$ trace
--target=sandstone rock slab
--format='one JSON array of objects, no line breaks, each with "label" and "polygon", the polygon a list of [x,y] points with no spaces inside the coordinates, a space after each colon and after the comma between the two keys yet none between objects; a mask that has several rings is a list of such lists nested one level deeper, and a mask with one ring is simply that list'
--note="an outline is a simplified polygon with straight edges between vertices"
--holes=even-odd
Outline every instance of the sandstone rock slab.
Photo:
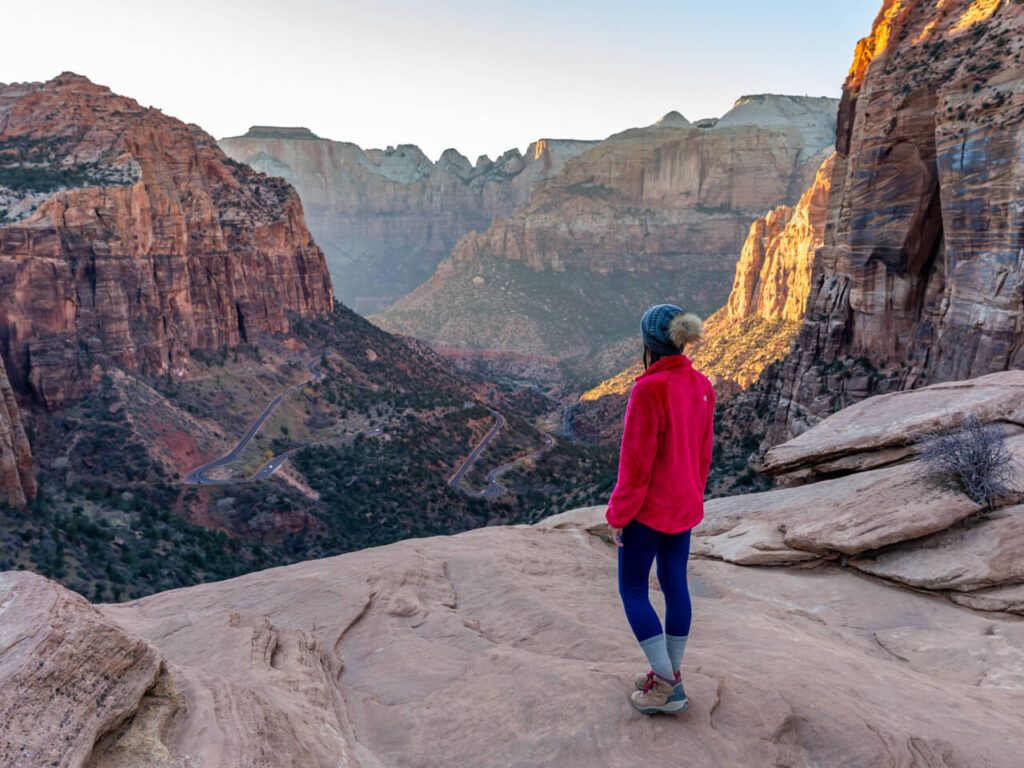
[{"label": "sandstone rock slab", "polygon": [[575,529],[601,536],[609,535],[610,528],[606,519],[607,505],[599,505],[591,507],[580,508],[547,517],[535,524],[536,529],[544,530]]},{"label": "sandstone rock slab", "polygon": [[[1016,739],[1024,726],[1024,685],[1012,672],[1022,645],[1012,621],[973,614],[939,600],[829,566],[807,571],[741,568],[714,560],[695,560],[691,569],[696,618],[683,670],[692,708],[678,717],[650,718],[634,713],[627,701],[632,676],[644,664],[616,594],[614,548],[583,529],[598,515],[593,510],[549,525],[483,529],[458,536],[416,540],[165,593],[101,610],[120,637],[137,635],[159,650],[169,672],[143,696],[130,717],[97,742],[89,764],[98,768],[255,766],[509,766],[673,765],[685,754],[688,765],[911,765],[1018,765]],[[904,658],[881,647],[875,635],[893,639],[907,626],[923,633],[945,629],[959,638],[933,651],[921,634]],[[4,644],[0,668],[22,668],[25,658]],[[54,733],[49,710],[40,710],[34,723],[40,734]],[[18,611],[14,626],[36,626],[48,617]],[[0,743],[5,742],[10,720],[0,718]],[[107,699],[93,699],[94,711],[107,713]],[[79,665],[62,657],[64,674]],[[949,671],[971,667],[971,678]]]},{"label": "sandstone rock slab", "polygon": [[934,590],[968,591],[1006,585],[1024,583],[1024,506],[1012,506],[978,516],[962,524],[915,542],[910,542],[875,554],[869,558],[852,560],[852,565],[868,573],[912,586]]},{"label": "sandstone rock slab", "polygon": [[697,530],[698,552],[742,564],[783,564],[837,553],[853,555],[941,531],[979,511],[980,507],[959,490],[931,476],[916,462],[877,469],[806,485],[716,499],[706,503],[706,520]]},{"label": "sandstone rock slab", "polygon": [[1024,371],[1014,370],[992,374],[969,380],[938,384],[923,388],[879,395],[844,408],[798,436],[768,450],[762,465],[762,470],[773,473],[785,473],[816,465],[854,470],[860,466],[852,456],[896,449],[911,443],[926,434],[955,428],[971,415],[985,422],[1003,422],[1019,425],[1024,424]]},{"label": "sandstone rock slab", "polygon": [[1024,585],[1013,585],[969,592],[953,592],[949,594],[950,599],[958,604],[981,611],[994,611],[1014,613],[1024,615]]},{"label": "sandstone rock slab", "polygon": [[694,554],[743,565],[781,565],[819,559],[821,555],[787,546],[784,539],[786,526],[783,505],[779,503],[778,491],[715,499],[705,502],[705,519],[696,529],[691,545]]},{"label": "sandstone rock slab", "polygon": [[877,631],[873,635],[880,646],[895,657],[913,665],[922,672],[949,680],[956,680],[969,685],[1020,688],[1024,683],[1024,625],[1015,624],[962,627],[930,627],[926,628],[907,626]]},{"label": "sandstone rock slab", "polygon": [[[302,629],[338,658],[341,671],[335,685],[352,751],[368,764],[518,766],[635,765],[639,753],[648,764],[671,764],[683,753],[691,765],[837,764],[899,765],[915,751],[926,764],[940,765],[940,757],[1010,765],[1018,753],[1007,746],[1021,723],[1022,690],[1009,678],[1006,686],[981,688],[927,673],[928,654],[905,663],[884,652],[861,626],[873,615],[879,632],[899,628],[908,618],[925,627],[960,621],[970,638],[983,637],[986,622],[943,603],[837,571],[806,576],[771,570],[771,585],[760,572],[709,561],[694,564],[693,581],[701,585],[691,651],[683,669],[693,702],[690,712],[678,718],[650,719],[633,714],[626,701],[629,674],[642,662],[617,601],[613,548],[564,519],[554,526],[485,529],[456,537],[419,540],[156,596],[129,605],[104,608],[110,616],[156,643],[173,660],[199,675],[219,670],[237,684],[266,690],[267,707],[290,685],[301,690],[311,671],[293,667],[283,676],[253,652],[243,633],[225,643],[224,612],[264,618],[280,632]],[[942,654],[945,661],[969,654],[973,646]],[[190,628],[175,629],[186,604]],[[576,516],[594,524],[600,509]],[[246,624],[257,638],[266,636],[258,624]],[[800,648],[801,665],[790,664],[794,648]]]}]

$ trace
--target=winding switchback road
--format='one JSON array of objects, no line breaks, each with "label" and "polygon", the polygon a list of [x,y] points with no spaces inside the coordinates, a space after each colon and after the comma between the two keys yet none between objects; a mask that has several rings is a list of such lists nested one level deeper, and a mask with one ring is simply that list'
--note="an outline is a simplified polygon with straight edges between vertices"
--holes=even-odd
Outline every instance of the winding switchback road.
[{"label": "winding switchback road", "polygon": [[287,395],[313,382],[320,380],[324,374],[318,369],[319,356],[308,362],[305,367],[312,373],[311,378],[287,388],[272,400],[231,451],[219,458],[191,470],[183,480],[185,485],[205,485],[228,484],[268,479],[297,449],[292,449],[271,459],[249,478],[219,480],[208,476],[211,471],[228,465],[238,460],[246,448]]},{"label": "winding switchback road", "polygon": [[473,450],[449,481],[450,487],[472,498],[493,498],[505,492],[506,488],[498,481],[499,477],[524,462],[537,458],[549,450],[554,446],[554,438],[548,434],[544,434],[545,446],[539,450],[493,469],[488,474],[486,478],[488,485],[483,491],[468,491],[461,487],[463,478],[480,456],[497,436],[506,423],[502,414],[488,406],[487,410],[495,417],[495,424]]},{"label": "winding switchback road", "polygon": [[502,414],[495,410],[487,407],[487,409],[495,419],[495,424],[473,450],[449,481],[449,485],[455,490],[460,490],[460,484],[465,474],[469,471],[480,455],[498,435],[505,424],[505,420]]},{"label": "winding switchback road", "polygon": [[554,438],[548,434],[544,434],[544,447],[532,453],[500,466],[492,470],[487,475],[488,486],[484,491],[472,492],[462,491],[468,495],[478,498],[492,498],[501,494],[508,489],[497,480],[500,476],[513,469],[524,462],[537,459],[554,446]]}]

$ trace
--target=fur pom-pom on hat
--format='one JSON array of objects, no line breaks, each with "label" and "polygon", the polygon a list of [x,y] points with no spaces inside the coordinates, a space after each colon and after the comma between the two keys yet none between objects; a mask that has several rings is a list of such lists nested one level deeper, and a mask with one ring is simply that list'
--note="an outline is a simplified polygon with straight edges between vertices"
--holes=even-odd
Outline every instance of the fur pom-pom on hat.
[{"label": "fur pom-pom on hat", "polygon": [[701,338],[703,331],[703,323],[699,317],[672,304],[661,304],[650,307],[644,314],[641,320],[641,332],[644,343],[652,352],[663,356],[679,354],[686,345]]},{"label": "fur pom-pom on hat", "polygon": [[670,339],[674,345],[681,349],[687,345],[702,338],[703,334],[703,321],[696,315],[692,313],[682,313],[674,316],[669,323],[668,334]]}]

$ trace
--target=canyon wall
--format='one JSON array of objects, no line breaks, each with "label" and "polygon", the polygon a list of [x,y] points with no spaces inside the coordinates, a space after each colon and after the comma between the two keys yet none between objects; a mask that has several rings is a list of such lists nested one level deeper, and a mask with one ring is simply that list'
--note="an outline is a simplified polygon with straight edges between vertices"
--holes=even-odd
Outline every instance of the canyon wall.
[{"label": "canyon wall", "polygon": [[1024,324],[1022,247],[1021,166],[1024,113],[1024,67],[1021,62],[1024,33],[1024,6],[999,0],[886,0],[869,37],[859,43],[841,102],[825,244],[819,254],[797,350],[765,385],[775,392],[778,410],[770,441],[779,442],[843,406],[875,393],[970,377],[1024,365],[1021,330]]},{"label": "canyon wall", "polygon": [[593,271],[678,269],[680,253],[703,256],[738,253],[751,220],[779,202],[795,202],[808,185],[832,141],[835,106],[834,100],[771,96],[741,98],[733,110],[709,128],[695,128],[675,112],[648,128],[628,130],[613,136],[567,166],[552,182],[540,186],[527,207],[510,219],[497,222],[488,232],[461,240],[452,257],[454,261],[470,261],[489,253],[522,262],[533,268],[557,271],[576,265]]},{"label": "canyon wall", "polygon": [[819,169],[813,182],[795,206],[780,206],[754,222],[743,247],[728,302],[706,321],[706,339],[693,351],[694,363],[728,388],[745,388],[754,382],[769,365],[787,356],[801,326],[810,292],[815,253],[823,242],[830,185],[835,156],[830,156]]},{"label": "canyon wall", "polygon": [[36,489],[31,448],[21,421],[19,408],[6,374],[2,356],[0,356],[0,502],[4,502],[13,507],[21,507],[34,497]]},{"label": "canyon wall", "polygon": [[795,203],[814,178],[833,141],[836,103],[832,100],[782,96],[744,97],[723,119],[692,124],[676,112],[647,128],[628,130],[567,161],[560,173],[537,186],[528,204],[507,219],[498,219],[487,231],[465,235],[430,280],[375,319],[386,329],[423,338],[459,360],[477,360],[494,373],[503,357],[508,372],[526,371],[526,378],[549,384],[599,378],[623,367],[623,356],[635,357],[636,318],[650,302],[672,300],[705,315],[722,305],[727,296],[736,262],[751,222],[776,205]]},{"label": "canyon wall", "polygon": [[361,313],[380,310],[423,282],[449,253],[462,235],[474,230],[485,230],[495,218],[507,216],[527,201],[536,182],[558,172],[566,160],[593,146],[596,142],[545,139],[532,143],[524,156],[518,149],[509,150],[493,161],[482,155],[474,164],[453,149],[446,150],[435,164],[415,145],[364,150],[354,144],[321,139],[306,128],[253,127],[244,136],[221,139],[220,146],[230,156],[270,175],[283,177],[297,189],[312,232],[325,251],[338,297]]},{"label": "canyon wall", "polygon": [[[827,202],[834,159],[831,155],[819,168],[813,182],[795,206],[778,206],[751,224],[737,264],[732,290],[726,303],[705,321],[705,340],[687,351],[698,368],[712,378],[721,402],[752,384],[769,366],[787,355],[800,329],[810,289],[815,253],[822,244],[826,222]],[[637,363],[583,394],[573,416],[575,428],[581,437],[603,441],[618,440],[627,399],[635,378],[643,370]]]},{"label": "canyon wall", "polygon": [[317,315],[332,310],[333,298],[324,257],[307,230],[299,197],[285,181],[265,176],[230,160],[205,132],[67,72],[49,82],[0,86],[0,344],[13,387],[51,408],[83,395],[95,384],[105,364],[152,374],[185,374],[192,350],[216,350],[252,341],[262,332],[288,332],[290,315]]}]

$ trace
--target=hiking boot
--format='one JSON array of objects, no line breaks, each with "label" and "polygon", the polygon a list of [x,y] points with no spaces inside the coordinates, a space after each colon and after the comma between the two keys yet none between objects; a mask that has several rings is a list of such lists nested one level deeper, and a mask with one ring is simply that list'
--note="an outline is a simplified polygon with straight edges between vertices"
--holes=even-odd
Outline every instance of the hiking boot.
[{"label": "hiking boot", "polygon": [[[651,670],[647,672],[639,674],[634,678],[635,689],[642,692],[649,682],[656,674]],[[681,674],[678,669],[675,673],[676,682],[680,680]]]},{"label": "hiking boot", "polygon": [[676,677],[674,683],[663,679],[653,674],[642,690],[633,692],[630,698],[634,707],[644,714],[670,713],[677,713],[686,709],[688,705],[688,700],[680,678]]}]

